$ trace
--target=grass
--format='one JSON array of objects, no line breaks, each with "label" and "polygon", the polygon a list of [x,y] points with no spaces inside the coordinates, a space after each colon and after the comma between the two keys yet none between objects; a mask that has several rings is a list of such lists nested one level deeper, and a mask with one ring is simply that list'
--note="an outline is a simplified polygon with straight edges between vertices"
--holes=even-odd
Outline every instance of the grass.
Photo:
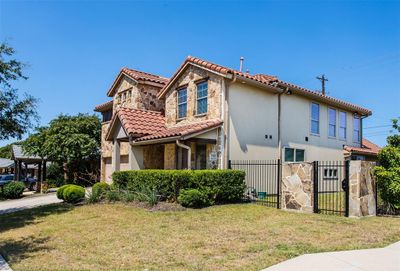
[{"label": "grass", "polygon": [[175,212],[153,212],[121,204],[103,204],[87,205],[76,207],[62,204],[47,206],[0,216],[0,252],[7,260],[15,271],[24,270],[206,270],[259,270],[300,254],[327,251],[379,247],[385,246],[400,239],[400,218],[372,217],[360,219],[352,219],[335,216],[293,213],[253,204],[222,205],[204,209]]}]

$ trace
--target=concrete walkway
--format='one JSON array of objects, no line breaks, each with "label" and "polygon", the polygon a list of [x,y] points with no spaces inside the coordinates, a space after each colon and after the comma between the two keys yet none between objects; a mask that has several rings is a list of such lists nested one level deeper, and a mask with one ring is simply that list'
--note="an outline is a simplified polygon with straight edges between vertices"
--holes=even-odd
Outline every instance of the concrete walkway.
[{"label": "concrete walkway", "polygon": [[62,200],[60,200],[56,197],[56,193],[49,193],[51,194],[46,194],[42,195],[32,196],[24,198],[12,200],[0,201],[0,215],[2,214],[14,212],[22,210],[28,209],[39,206],[45,205],[62,202]]},{"label": "concrete walkway", "polygon": [[358,250],[311,254],[306,254],[278,264],[263,270],[264,271],[318,271],[322,270],[327,271],[400,271],[400,242],[396,243],[384,248]]},{"label": "concrete walkway", "polygon": [[0,254],[0,271],[12,271],[12,270],[2,256]]}]

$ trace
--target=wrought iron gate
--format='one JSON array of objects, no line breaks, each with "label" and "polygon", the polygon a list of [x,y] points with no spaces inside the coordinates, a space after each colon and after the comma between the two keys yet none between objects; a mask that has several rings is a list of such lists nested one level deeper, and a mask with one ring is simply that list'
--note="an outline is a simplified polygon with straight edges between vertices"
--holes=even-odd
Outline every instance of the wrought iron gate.
[{"label": "wrought iron gate", "polygon": [[280,194],[281,172],[281,163],[279,159],[277,160],[229,160],[229,169],[237,169],[245,171],[246,175],[245,180],[247,186],[245,195],[247,199],[271,207],[280,208]]},{"label": "wrought iron gate", "polygon": [[349,161],[314,161],[314,211],[316,213],[349,216]]}]

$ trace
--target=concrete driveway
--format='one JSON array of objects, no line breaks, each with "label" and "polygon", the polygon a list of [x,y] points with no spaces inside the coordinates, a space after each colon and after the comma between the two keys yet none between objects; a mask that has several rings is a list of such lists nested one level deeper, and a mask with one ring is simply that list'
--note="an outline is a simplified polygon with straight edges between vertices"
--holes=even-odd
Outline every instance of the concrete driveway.
[{"label": "concrete driveway", "polygon": [[384,248],[346,251],[324,253],[310,254],[303,255],[278,264],[263,270],[264,271],[318,271],[322,270],[327,271],[400,271],[400,242],[396,243]]},{"label": "concrete driveway", "polygon": [[56,197],[56,193],[50,193],[48,194],[31,196],[24,198],[12,200],[0,201],[0,214],[2,214],[14,212],[39,206],[62,202],[62,200],[60,200]]}]

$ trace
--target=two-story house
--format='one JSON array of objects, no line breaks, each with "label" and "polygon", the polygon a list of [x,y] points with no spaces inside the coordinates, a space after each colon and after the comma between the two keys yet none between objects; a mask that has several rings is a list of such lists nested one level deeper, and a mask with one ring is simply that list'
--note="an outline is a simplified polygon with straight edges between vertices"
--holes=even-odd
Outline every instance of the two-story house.
[{"label": "two-story house", "polygon": [[123,68],[113,83],[107,94],[112,100],[95,108],[103,117],[101,178],[110,182],[111,173],[117,170],[136,169],[184,169],[227,168],[229,160],[257,160],[280,159],[287,162],[325,160],[344,160],[344,149],[362,148],[362,119],[371,115],[371,111],[362,107],[321,94],[283,81],[276,77],[263,74],[252,75],[189,56],[170,79],[134,70]]}]

